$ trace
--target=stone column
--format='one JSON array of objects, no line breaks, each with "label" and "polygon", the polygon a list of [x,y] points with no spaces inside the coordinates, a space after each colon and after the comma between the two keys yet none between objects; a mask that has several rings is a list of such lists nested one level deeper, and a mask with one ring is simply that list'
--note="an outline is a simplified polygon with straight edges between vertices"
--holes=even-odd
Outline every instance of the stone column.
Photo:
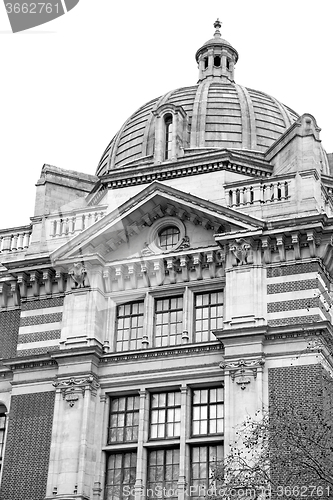
[{"label": "stone column", "polygon": [[178,500],[185,500],[186,496],[186,488],[187,484],[186,480],[187,474],[186,466],[187,462],[187,447],[186,442],[189,426],[187,425],[188,421],[188,388],[186,385],[182,385],[181,390],[181,421],[186,423],[180,430],[180,460],[179,469],[178,492]]},{"label": "stone column", "polygon": [[135,500],[142,500],[145,496],[146,481],[147,459],[147,451],[143,445],[147,440],[148,434],[149,412],[147,392],[143,387],[139,393],[140,397],[139,418],[138,441],[137,463],[135,488]]}]

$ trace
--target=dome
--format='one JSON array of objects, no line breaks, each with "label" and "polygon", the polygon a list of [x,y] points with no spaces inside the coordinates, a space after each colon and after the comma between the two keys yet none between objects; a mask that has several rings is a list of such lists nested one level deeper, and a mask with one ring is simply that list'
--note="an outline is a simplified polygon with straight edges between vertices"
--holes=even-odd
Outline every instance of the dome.
[{"label": "dome", "polygon": [[214,25],[217,29],[213,38],[204,44],[196,53],[196,58],[199,68],[199,81],[197,85],[176,89],[143,105],[129,118],[108,145],[99,163],[96,175],[101,176],[114,169],[132,167],[144,163],[161,163],[163,157],[156,161],[155,151],[162,139],[158,129],[160,116],[159,110],[175,114],[180,113],[177,123],[181,123],[182,131],[187,123],[185,132],[174,132],[175,142],[181,143],[181,156],[198,152],[221,149],[243,149],[264,152],[297,120],[298,116],[294,111],[266,93],[242,86],[234,82],[234,66],[238,59],[238,52],[221,37],[219,30],[220,24],[218,20]]}]

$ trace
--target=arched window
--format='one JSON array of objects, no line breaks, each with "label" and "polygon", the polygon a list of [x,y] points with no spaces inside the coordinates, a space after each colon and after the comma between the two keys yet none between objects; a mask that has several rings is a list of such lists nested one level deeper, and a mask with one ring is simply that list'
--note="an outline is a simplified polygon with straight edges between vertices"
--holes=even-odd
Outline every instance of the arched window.
[{"label": "arched window", "polygon": [[204,68],[207,69],[208,67],[208,58],[207,56],[204,60]]},{"label": "arched window", "polygon": [[3,459],[4,445],[6,426],[6,414],[7,410],[5,406],[1,404],[0,405],[0,471],[1,473]]},{"label": "arched window", "polygon": [[173,120],[172,116],[173,115],[169,114],[165,116],[165,145],[164,156],[165,160],[169,159],[171,156],[172,140]]},{"label": "arched window", "polygon": [[219,56],[215,56],[214,59],[214,66],[216,67],[220,67],[221,63],[221,57]]},{"label": "arched window", "polygon": [[226,64],[226,66],[227,70],[230,70],[230,61],[227,57]]}]

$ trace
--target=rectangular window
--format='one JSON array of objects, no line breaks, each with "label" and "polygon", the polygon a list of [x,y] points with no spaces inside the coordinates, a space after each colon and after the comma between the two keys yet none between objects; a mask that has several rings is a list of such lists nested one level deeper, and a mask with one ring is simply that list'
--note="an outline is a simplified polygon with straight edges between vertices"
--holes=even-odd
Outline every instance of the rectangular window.
[{"label": "rectangular window", "polygon": [[1,473],[2,463],[3,454],[4,442],[6,426],[6,416],[4,413],[0,413],[0,471]]},{"label": "rectangular window", "polygon": [[208,389],[195,389],[192,393],[192,435],[207,435],[223,433],[223,412],[224,408],[223,399],[223,388],[212,388]]},{"label": "rectangular window", "polygon": [[116,397],[111,399],[110,418],[109,424],[108,443],[109,444],[121,442],[136,442],[138,438],[139,407],[139,396],[135,395],[134,396]]},{"label": "rectangular window", "polygon": [[148,464],[148,473],[147,498],[169,499],[173,499],[177,500],[178,498],[177,488],[179,476],[179,449],[170,449],[149,451]]},{"label": "rectangular window", "polygon": [[108,458],[107,463],[106,486],[106,491],[105,500],[113,500],[134,499],[134,488],[136,476],[136,466],[137,456],[136,452],[129,452],[127,453],[123,453],[111,454]]},{"label": "rectangular window", "polygon": [[[206,500],[206,495],[209,488],[212,488],[213,484],[212,475],[213,474],[212,467],[223,460],[223,445],[212,445],[210,446],[195,446],[191,448],[191,497],[201,500]],[[218,488],[219,484],[215,484],[216,488]]]},{"label": "rectangular window", "polygon": [[223,291],[217,291],[215,292],[210,292],[195,295],[195,342],[203,342],[216,339],[212,331],[223,327]]},{"label": "rectangular window", "polygon": [[151,394],[151,405],[150,438],[153,439],[159,439],[176,437],[180,437],[180,391],[170,392],[165,393]]},{"label": "rectangular window", "polygon": [[116,350],[121,351],[140,349],[141,345],[143,330],[143,309],[144,311],[143,301],[140,301],[117,306],[117,311],[116,336],[117,341]]},{"label": "rectangular window", "polygon": [[161,299],[156,299],[155,304],[155,347],[171,346],[181,344],[182,340],[183,324],[183,299],[182,295],[177,297],[173,297]]}]

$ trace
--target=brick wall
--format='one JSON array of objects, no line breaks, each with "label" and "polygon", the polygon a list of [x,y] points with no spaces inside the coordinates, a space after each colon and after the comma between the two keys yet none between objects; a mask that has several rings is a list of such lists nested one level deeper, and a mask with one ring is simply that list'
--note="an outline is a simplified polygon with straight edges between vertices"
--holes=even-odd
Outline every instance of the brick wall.
[{"label": "brick wall", "polygon": [[11,358],[16,356],[16,351],[18,339],[18,335],[20,323],[20,309],[0,312],[0,358],[6,359],[7,358]]},{"label": "brick wall", "polygon": [[7,440],[4,459],[3,474],[0,493],[0,500],[44,500],[46,491],[52,428],[55,392],[42,392],[22,395],[13,395],[11,402]]},{"label": "brick wall", "polygon": [[[279,486],[284,488],[298,486],[303,487],[304,498],[310,498],[310,491],[306,491],[305,487],[312,485],[327,487],[319,478],[317,474],[312,472],[306,457],[310,457],[311,452],[318,462],[327,465],[327,450],[321,457],[321,428],[325,429],[322,418],[324,405],[325,391],[328,387],[325,383],[324,371],[322,365],[314,365],[292,366],[268,369],[270,419],[271,453],[271,475],[274,486],[273,490]],[[295,446],[295,435],[300,447]],[[276,490],[272,497],[273,499],[278,497]],[[319,496],[315,494],[311,497],[316,498]],[[291,495],[284,494],[283,498]]]}]

